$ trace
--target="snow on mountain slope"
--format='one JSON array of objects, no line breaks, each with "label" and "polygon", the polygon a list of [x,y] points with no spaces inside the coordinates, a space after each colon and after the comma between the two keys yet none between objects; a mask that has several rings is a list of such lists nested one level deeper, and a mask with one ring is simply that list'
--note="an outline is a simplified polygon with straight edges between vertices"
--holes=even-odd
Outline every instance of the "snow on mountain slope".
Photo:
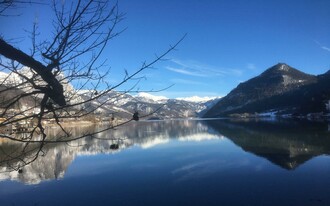
[{"label": "snow on mountain slope", "polygon": [[[152,113],[154,118],[159,118],[163,119],[172,118],[197,117],[200,112],[208,108],[210,103],[217,98],[209,97],[200,97],[196,96],[183,98],[171,99],[166,97],[143,92],[138,93],[137,95],[133,95],[126,93],[122,93],[115,91],[110,91],[99,97],[83,104],[79,104],[102,93],[102,91],[88,90],[76,90],[74,86],[67,79],[63,73],[59,73],[57,77],[63,86],[65,96],[68,104],[78,104],[74,109],[77,110],[83,109],[87,111],[94,111],[98,115],[107,116],[115,114],[119,118],[131,118],[132,114],[137,111],[139,112],[141,116],[147,116]],[[0,72],[0,81],[3,81],[3,85],[9,85],[16,88],[18,85],[22,85],[22,91],[33,90],[32,86],[28,83],[21,84],[26,81],[23,77],[15,73],[8,73]],[[33,78],[41,84],[45,84],[41,78],[33,73],[32,69],[24,68],[18,72],[29,78]]]},{"label": "snow on mountain slope", "polygon": [[149,93],[143,92],[139,92],[137,95],[133,96],[133,97],[142,101],[144,101],[154,103],[164,103],[170,98],[168,98],[164,96],[159,96],[153,95]]},{"label": "snow on mountain slope", "polygon": [[175,98],[178,100],[182,100],[190,102],[195,102],[204,103],[209,101],[212,100],[219,98],[222,98],[220,97],[209,97],[207,96],[203,97],[195,96],[190,96],[192,97]]}]

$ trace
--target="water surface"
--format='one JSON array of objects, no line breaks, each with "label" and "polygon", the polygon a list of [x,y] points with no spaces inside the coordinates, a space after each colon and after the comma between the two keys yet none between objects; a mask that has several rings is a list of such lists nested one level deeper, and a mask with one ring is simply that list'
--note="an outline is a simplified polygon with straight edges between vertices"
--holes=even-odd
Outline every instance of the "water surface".
[{"label": "water surface", "polygon": [[[0,142],[0,199],[1,205],[196,205],[330,205],[330,137],[327,123],[320,122],[285,120],[270,121],[252,120],[248,121],[218,120],[199,121],[195,120],[173,120],[171,121],[137,122],[115,130],[100,134],[95,138],[87,138],[66,144],[48,145],[37,158],[18,170],[23,161],[31,160],[33,153],[24,154],[18,158],[10,158],[7,154],[19,154],[19,143]],[[76,133],[83,132],[78,127]]]}]

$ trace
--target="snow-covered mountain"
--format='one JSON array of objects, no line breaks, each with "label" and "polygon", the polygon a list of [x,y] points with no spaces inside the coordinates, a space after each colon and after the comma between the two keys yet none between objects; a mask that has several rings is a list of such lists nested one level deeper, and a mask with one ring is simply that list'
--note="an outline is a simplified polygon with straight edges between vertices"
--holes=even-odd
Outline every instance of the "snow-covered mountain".
[{"label": "snow-covered mountain", "polygon": [[[203,110],[208,109],[213,102],[217,101],[217,98],[195,96],[186,98],[170,99],[166,97],[144,92],[141,92],[136,95],[132,95],[128,93],[122,93],[114,91],[110,91],[99,97],[85,103],[71,108],[76,111],[83,109],[87,111],[94,111],[95,114],[101,117],[114,117],[128,119],[132,118],[133,112],[139,112],[140,117],[159,119],[177,118],[198,117]],[[21,84],[27,80],[22,76],[17,73],[20,73],[29,78],[34,78],[34,80],[41,84],[45,83],[34,74],[32,70],[28,68],[24,68],[16,73],[8,73],[0,72],[0,78],[1,86],[15,88],[16,92],[23,93],[34,89],[28,83]],[[65,96],[68,104],[76,104],[93,98],[104,91],[76,90],[72,84],[68,82],[63,73],[60,73],[57,77],[63,86]],[[1,91],[0,96],[7,96],[7,100],[13,97]],[[23,105],[33,105],[33,101],[25,101]],[[40,101],[37,97],[34,101]]]},{"label": "snow-covered mountain", "polygon": [[166,101],[170,98],[164,97],[166,96],[161,96],[153,95],[149,93],[143,92],[139,92],[137,95],[133,96],[135,98],[141,101],[153,103],[166,103]]},{"label": "snow-covered mountain", "polygon": [[[31,80],[36,84],[41,86],[46,84],[33,70],[27,67],[23,67],[23,68],[14,72],[4,73],[6,72],[0,72],[0,86],[6,87],[9,88],[15,88],[16,90],[20,90],[23,92],[30,92],[34,90],[32,86],[29,82]],[[68,82],[63,73],[58,73],[57,78],[61,83],[63,85],[64,93],[65,98],[66,96],[67,103],[72,104],[74,104],[82,101],[81,97],[77,93],[77,92],[74,88],[70,82]],[[80,107],[76,107],[76,109],[80,109]]]},{"label": "snow-covered mountain", "polygon": [[[145,92],[140,92],[136,95],[134,95],[134,98],[136,98],[142,101],[160,103],[165,103],[165,102],[170,99],[168,97],[155,95]],[[222,98],[220,97],[213,97],[207,96],[203,97],[197,96],[193,96],[189,97],[182,97],[174,98],[175,100],[191,102],[200,103],[204,103],[215,99]]]},{"label": "snow-covered mountain", "polygon": [[[98,100],[92,102],[88,104],[87,108],[93,109],[99,106],[98,111],[103,114],[117,116],[121,118],[131,118],[133,113],[137,111],[142,116],[146,116],[146,118],[159,119],[180,118],[195,117],[199,117],[199,114],[204,110],[209,108],[212,104],[212,102],[215,102],[219,99],[215,98],[208,101],[191,101],[176,99],[170,99],[166,97],[162,96],[158,96],[143,92],[136,95],[125,94],[113,91],[111,91]],[[90,98],[90,92],[80,93],[84,99]]]},{"label": "snow-covered mountain", "polygon": [[208,97],[210,96],[202,97],[196,96],[193,96],[189,97],[175,98],[178,100],[182,100],[190,102],[194,102],[199,103],[203,102],[205,103],[211,101],[215,99],[219,99],[222,97]]}]

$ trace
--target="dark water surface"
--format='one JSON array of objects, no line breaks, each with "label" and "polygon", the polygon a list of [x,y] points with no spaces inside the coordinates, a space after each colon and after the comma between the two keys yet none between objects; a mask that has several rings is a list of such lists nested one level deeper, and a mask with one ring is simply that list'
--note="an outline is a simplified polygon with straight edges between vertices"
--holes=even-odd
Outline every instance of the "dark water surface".
[{"label": "dark water surface", "polygon": [[290,120],[269,121],[252,120],[248,121],[218,120],[199,121],[195,120],[174,120],[172,121],[137,122],[116,130],[98,135],[96,139],[87,138],[67,144],[49,145],[43,150],[43,154],[19,171],[15,170],[23,161],[27,162],[32,154],[21,155],[19,159],[9,159],[8,154],[14,150],[18,152],[20,147],[17,143],[0,142],[0,206],[25,205],[30,206],[69,205],[190,205],[330,205],[330,135],[328,123]]}]

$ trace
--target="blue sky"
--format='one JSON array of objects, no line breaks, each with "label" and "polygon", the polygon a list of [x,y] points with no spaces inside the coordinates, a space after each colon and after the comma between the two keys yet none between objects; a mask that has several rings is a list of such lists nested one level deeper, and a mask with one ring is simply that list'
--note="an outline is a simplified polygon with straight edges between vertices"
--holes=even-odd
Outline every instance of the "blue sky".
[{"label": "blue sky", "polygon": [[[123,33],[111,42],[105,52],[112,69],[109,81],[114,83],[121,80],[125,69],[132,72],[140,66],[143,62],[152,60],[156,54],[160,54],[186,34],[184,41],[171,53],[167,56],[168,60],[160,62],[151,69],[147,70],[142,74],[147,78],[140,83],[140,90],[161,89],[173,84],[171,88],[155,94],[169,97],[206,96],[224,96],[239,84],[259,74],[268,68],[279,62],[284,62],[309,74],[321,74],[330,69],[330,1],[326,0],[196,0],[119,0],[119,10],[127,15],[117,29],[128,28]],[[47,33],[47,25],[43,24],[43,19],[49,17],[50,11],[44,6],[33,5],[19,17],[1,18],[1,34],[5,37],[24,37],[23,29],[29,29],[34,17],[38,16],[40,23],[40,33]]]}]

